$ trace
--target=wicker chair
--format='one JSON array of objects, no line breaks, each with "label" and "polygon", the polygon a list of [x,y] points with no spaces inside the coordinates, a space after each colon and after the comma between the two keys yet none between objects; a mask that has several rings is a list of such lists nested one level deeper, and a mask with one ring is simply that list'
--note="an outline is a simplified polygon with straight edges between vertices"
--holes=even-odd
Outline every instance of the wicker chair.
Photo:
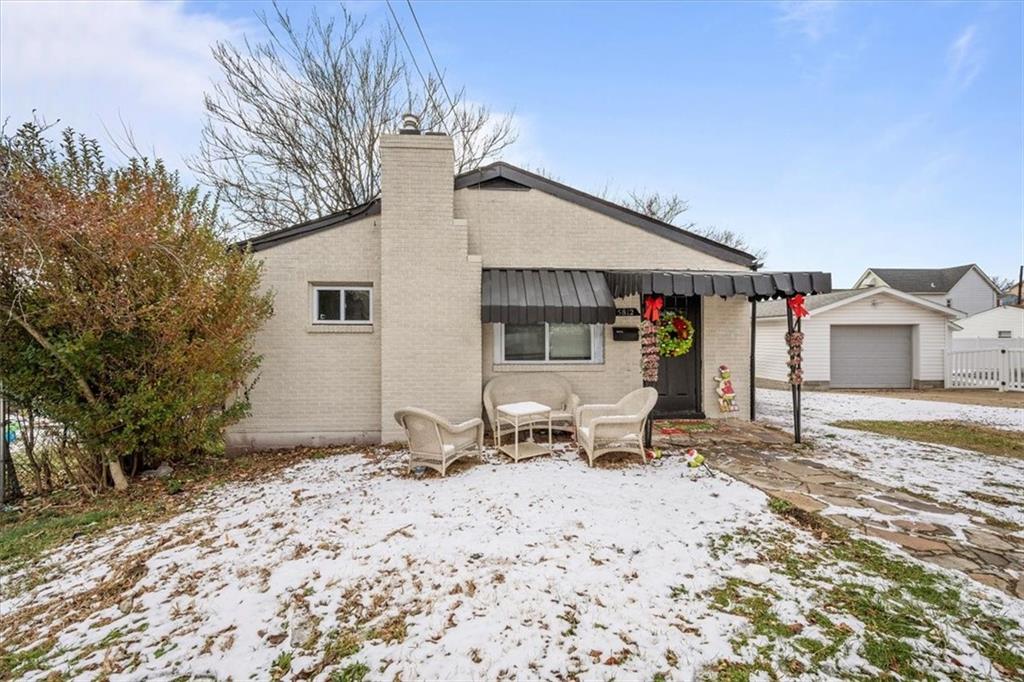
[{"label": "wicker chair", "polygon": [[[484,387],[483,400],[486,413],[492,433],[496,433],[496,409],[498,405],[527,401],[537,402],[551,407],[552,429],[572,432],[574,415],[580,399],[573,393],[570,383],[564,378],[554,373],[505,373],[494,376]],[[543,422],[546,429],[547,421],[546,417]]]},{"label": "wicker chair", "polygon": [[444,476],[448,467],[457,460],[466,456],[474,455],[480,458],[483,450],[484,424],[480,418],[474,418],[456,425],[426,410],[414,408],[406,408],[395,412],[394,416],[397,422],[405,429],[410,453],[408,469],[418,466],[430,467]]},{"label": "wicker chair", "polygon": [[615,405],[582,405],[576,410],[577,441],[587,454],[590,467],[598,457],[611,452],[630,452],[638,454],[646,465],[643,438],[646,421],[657,400],[657,391],[650,386],[630,392]]}]

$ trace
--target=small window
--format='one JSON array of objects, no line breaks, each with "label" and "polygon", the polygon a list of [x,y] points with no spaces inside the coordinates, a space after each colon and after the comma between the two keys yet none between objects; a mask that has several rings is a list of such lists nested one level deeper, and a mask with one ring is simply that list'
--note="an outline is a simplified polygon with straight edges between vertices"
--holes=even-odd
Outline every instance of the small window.
[{"label": "small window", "polygon": [[602,361],[603,340],[602,325],[562,323],[538,323],[534,324],[508,324],[498,325],[495,341],[495,360],[500,363],[598,363]]},{"label": "small window", "polygon": [[368,287],[322,287],[318,286],[313,289],[313,324],[366,324],[371,322],[372,296],[372,289]]},{"label": "small window", "polygon": [[1012,338],[1012,330],[999,330],[997,333],[999,339],[1007,339]]}]

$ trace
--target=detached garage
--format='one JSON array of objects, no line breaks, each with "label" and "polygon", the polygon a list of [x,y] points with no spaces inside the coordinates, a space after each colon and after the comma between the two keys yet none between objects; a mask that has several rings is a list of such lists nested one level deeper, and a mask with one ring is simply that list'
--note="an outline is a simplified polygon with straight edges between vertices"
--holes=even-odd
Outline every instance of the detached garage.
[{"label": "detached garage", "polygon": [[[960,316],[959,312],[913,295],[884,287],[874,287],[867,289],[842,290],[806,298],[808,316],[803,319],[804,342],[803,355],[804,385],[809,388],[918,388],[943,385],[945,353],[953,326],[952,320]],[[787,328],[785,300],[757,304],[755,373],[760,386],[786,387],[788,372],[785,336]]]}]

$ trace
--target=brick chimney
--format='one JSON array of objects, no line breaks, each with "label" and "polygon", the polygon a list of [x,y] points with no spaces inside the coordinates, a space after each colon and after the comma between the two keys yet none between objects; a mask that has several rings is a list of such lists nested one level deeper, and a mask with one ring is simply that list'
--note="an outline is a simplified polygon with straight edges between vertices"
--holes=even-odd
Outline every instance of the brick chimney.
[{"label": "brick chimney", "polygon": [[420,132],[418,118],[407,113],[397,134],[383,135],[381,141],[381,360],[381,441],[399,440],[403,434],[392,414],[402,407],[423,407],[455,422],[481,415],[481,337],[480,304],[481,258],[468,254],[466,221],[454,219],[454,163],[452,139],[446,135]]}]

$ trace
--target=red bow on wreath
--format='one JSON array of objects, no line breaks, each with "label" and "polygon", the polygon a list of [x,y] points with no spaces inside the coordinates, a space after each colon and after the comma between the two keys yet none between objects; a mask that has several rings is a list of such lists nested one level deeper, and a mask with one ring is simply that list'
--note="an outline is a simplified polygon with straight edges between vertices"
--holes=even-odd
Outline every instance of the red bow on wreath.
[{"label": "red bow on wreath", "polygon": [[658,321],[660,318],[660,312],[664,305],[664,299],[660,296],[654,297],[647,297],[643,319],[654,322]]},{"label": "red bow on wreath", "polygon": [[679,338],[684,339],[688,338],[689,331],[687,327],[686,322],[681,318],[678,317],[672,320],[672,324]]},{"label": "red bow on wreath", "polygon": [[788,305],[797,319],[808,316],[808,312],[805,306],[805,297],[801,294],[796,294],[788,299]]}]

